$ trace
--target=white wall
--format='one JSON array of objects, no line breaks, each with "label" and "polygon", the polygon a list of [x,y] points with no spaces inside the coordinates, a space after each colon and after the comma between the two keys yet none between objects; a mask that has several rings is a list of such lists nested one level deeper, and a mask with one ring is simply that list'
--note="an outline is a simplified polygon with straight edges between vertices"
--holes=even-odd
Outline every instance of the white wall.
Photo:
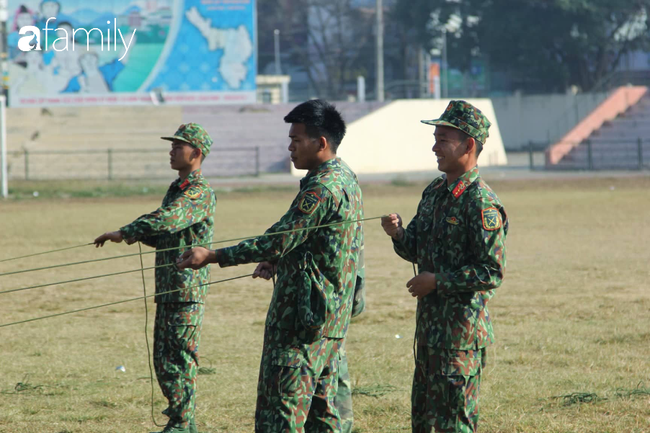
[{"label": "white wall", "polygon": [[[339,149],[338,155],[358,174],[419,172],[436,170],[437,164],[432,149],[434,142],[433,133],[436,127],[423,124],[419,121],[439,118],[448,105],[448,100],[417,99],[395,101],[348,125],[348,131],[344,140]],[[506,165],[507,161],[498,124],[490,99],[466,99],[480,109],[492,123],[484,149],[479,158],[479,166]],[[302,176],[305,172],[296,170],[292,167],[292,174]]]},{"label": "white wall", "polygon": [[492,98],[493,106],[498,119],[505,149],[518,149],[532,141],[538,143],[544,143],[555,140],[563,136],[599,105],[607,97],[607,93],[563,94],[523,96],[519,93],[511,96]]}]

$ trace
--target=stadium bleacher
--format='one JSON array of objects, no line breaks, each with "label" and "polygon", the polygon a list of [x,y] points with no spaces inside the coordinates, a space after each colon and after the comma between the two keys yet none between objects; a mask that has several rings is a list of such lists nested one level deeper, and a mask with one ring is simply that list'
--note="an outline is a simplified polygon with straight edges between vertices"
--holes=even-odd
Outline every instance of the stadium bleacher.
[{"label": "stadium bleacher", "polygon": [[[49,170],[47,176],[58,178],[70,177],[70,171],[84,172],[77,177],[103,178],[166,177],[167,146],[159,141],[159,136],[172,134],[180,123],[195,122],[203,125],[214,139],[213,155],[205,161],[204,170],[208,176],[226,176],[249,175],[258,172],[289,172],[287,126],[282,119],[297,104],[261,105],[184,106],[155,106],[60,108],[45,109],[35,108],[12,108],[8,110],[8,145],[11,177],[37,179],[44,169]],[[78,151],[78,163],[71,169],[62,167],[60,175],[51,171],[67,162],[39,165],[37,158],[40,153]],[[384,103],[369,102],[360,104],[341,102],[336,104],[342,112],[346,121],[350,123],[381,107]],[[144,172],[137,173],[137,155],[123,152],[127,150],[142,150],[147,163]],[[107,155],[108,149],[113,149],[111,173],[107,171],[107,157],[87,154],[92,151]],[[92,164],[93,158],[99,160],[96,167]],[[32,155],[25,159],[24,149]],[[37,166],[26,169],[26,163]],[[54,156],[48,155],[48,160],[53,161]]]}]

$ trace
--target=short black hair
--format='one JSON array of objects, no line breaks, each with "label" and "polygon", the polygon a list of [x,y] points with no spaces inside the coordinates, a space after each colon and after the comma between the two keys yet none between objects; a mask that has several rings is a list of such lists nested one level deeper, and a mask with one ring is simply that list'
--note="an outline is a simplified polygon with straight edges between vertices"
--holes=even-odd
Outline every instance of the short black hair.
[{"label": "short black hair", "polygon": [[[464,131],[457,129],[459,138],[461,142],[465,142],[468,138],[473,138],[468,134]],[[478,155],[479,156],[483,149],[483,143],[479,140],[475,138],[474,139],[476,146],[476,155],[478,159]]]},{"label": "short black hair", "polygon": [[285,122],[294,124],[303,123],[306,127],[306,132],[310,138],[317,139],[323,136],[327,139],[335,154],[346,133],[346,125],[339,111],[337,111],[334,105],[322,99],[314,99],[303,103],[294,108],[284,119]]}]

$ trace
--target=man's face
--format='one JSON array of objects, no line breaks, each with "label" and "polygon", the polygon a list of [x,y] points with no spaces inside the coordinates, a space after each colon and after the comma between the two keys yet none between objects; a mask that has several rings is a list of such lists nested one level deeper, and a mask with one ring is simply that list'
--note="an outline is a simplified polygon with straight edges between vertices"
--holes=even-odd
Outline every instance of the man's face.
[{"label": "man's face", "polygon": [[434,135],[435,139],[435,143],[432,150],[436,156],[439,170],[446,173],[454,173],[458,171],[462,174],[464,171],[464,162],[469,156],[466,154],[467,146],[466,142],[461,141],[461,134],[454,128],[446,126],[436,126]]},{"label": "man's face", "polygon": [[57,16],[59,11],[59,7],[58,3],[51,1],[47,2],[44,2],[41,7],[41,11],[43,16],[47,18],[53,17]]},{"label": "man's face", "polygon": [[310,170],[316,168],[319,164],[319,160],[317,159],[317,155],[320,148],[319,140],[309,137],[307,134],[305,125],[301,123],[292,124],[289,132],[289,136],[291,140],[288,150],[289,150],[291,159],[296,169],[306,169]]},{"label": "man's face", "polygon": [[187,143],[179,141],[173,141],[171,145],[170,158],[170,165],[173,170],[182,170],[189,167],[194,162],[196,155],[196,149]]}]

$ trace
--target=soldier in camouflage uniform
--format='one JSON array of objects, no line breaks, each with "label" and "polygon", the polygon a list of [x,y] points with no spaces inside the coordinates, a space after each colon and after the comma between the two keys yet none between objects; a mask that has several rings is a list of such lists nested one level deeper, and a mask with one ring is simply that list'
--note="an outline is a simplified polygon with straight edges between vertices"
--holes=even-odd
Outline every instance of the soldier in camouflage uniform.
[{"label": "soldier in camouflage uniform", "polygon": [[[154,332],[154,365],[158,381],[164,395],[168,401],[168,407],[162,412],[169,417],[169,421],[162,433],[197,433],[197,428],[194,420],[197,374],[199,359],[198,348],[210,273],[209,267],[197,271],[176,269],[174,265],[180,253],[185,252],[185,247],[212,242],[216,201],[215,193],[201,173],[201,162],[208,154],[213,141],[200,125],[189,123],[180,126],[174,136],[162,138],[171,142],[171,168],[179,171],[179,178],[172,183],[163,199],[162,206],[151,213],[143,215],[117,231],[104,234],[95,240],[96,246],[102,246],[107,241],[120,242],[124,239],[129,245],[138,241],[162,251],[156,253],[156,266],[163,266],[155,270],[156,292],[161,294],[154,297],[157,304]],[[174,293],[163,293],[176,290]]]},{"label": "soldier in camouflage uniform", "polygon": [[[352,400],[352,386],[348,368],[347,355],[345,340],[342,341],[339,358],[338,387],[334,403],[339,413],[341,420],[341,433],[351,433],[354,423]],[[362,313],[365,309],[365,271],[364,246],[362,243],[359,261],[359,268],[356,285],[352,313],[351,317],[355,317]]]},{"label": "soldier in camouflage uniform", "polygon": [[394,214],[382,218],[382,227],[392,237],[396,253],[404,259],[419,265],[419,274],[407,283],[408,291],[418,299],[416,318],[416,364],[412,392],[412,432],[417,433],[441,432],[468,433],[477,431],[480,375],[485,365],[486,347],[493,342],[493,331],[486,303],[494,296],[494,290],[501,285],[505,269],[505,241],[508,228],[507,214],[497,196],[481,178],[477,166],[477,158],[487,137],[490,123],[481,111],[464,101],[452,101],[440,118],[422,123],[436,126],[433,150],[437,157],[439,170],[445,173],[430,184],[424,191],[415,216],[404,230],[400,215]]},{"label": "soldier in camouflage uniform", "polygon": [[[363,230],[360,222],[314,228],[322,225],[363,219],[362,196],[355,175],[343,161],[336,157],[336,151],[345,133],[345,124],[334,107],[325,101],[315,100],[301,104],[285,117],[285,122],[292,124],[289,133],[291,158],[296,168],[310,170],[300,183],[300,190],[287,213],[263,235],[232,247],[211,251],[196,247],[184,254],[179,267],[199,268],[210,262],[224,267],[259,261],[256,275],[269,276],[277,266],[277,279],[267,317],[258,388],[255,428],[257,433],[337,432],[341,430],[340,415],[334,404],[337,387],[340,351],[353,309],[353,299],[359,276],[359,258],[363,242]],[[285,231],[289,233],[278,235],[271,234]]]}]

